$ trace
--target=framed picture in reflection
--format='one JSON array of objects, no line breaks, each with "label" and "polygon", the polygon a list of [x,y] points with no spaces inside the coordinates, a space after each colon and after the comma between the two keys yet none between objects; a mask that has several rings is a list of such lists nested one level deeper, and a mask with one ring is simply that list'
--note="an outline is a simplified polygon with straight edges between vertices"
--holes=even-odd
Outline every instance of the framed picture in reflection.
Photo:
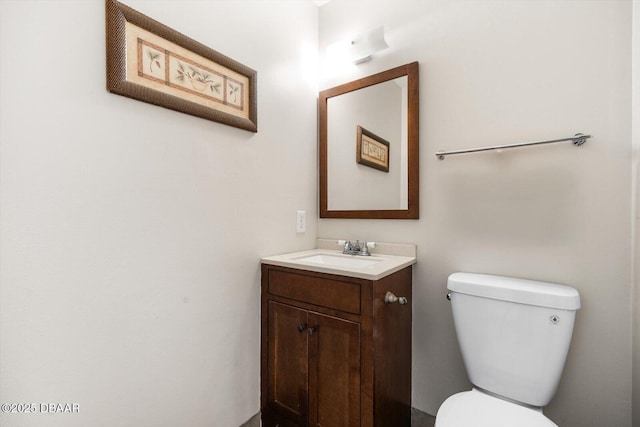
[{"label": "framed picture in reflection", "polygon": [[357,163],[386,172],[389,172],[390,143],[386,140],[361,126],[357,125],[357,142],[356,159]]}]

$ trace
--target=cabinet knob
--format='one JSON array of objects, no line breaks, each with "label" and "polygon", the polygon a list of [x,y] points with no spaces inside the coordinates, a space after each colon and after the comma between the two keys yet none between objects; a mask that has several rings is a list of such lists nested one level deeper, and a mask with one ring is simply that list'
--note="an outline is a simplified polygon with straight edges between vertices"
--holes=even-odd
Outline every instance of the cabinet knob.
[{"label": "cabinet knob", "polygon": [[302,332],[307,329],[307,325],[305,324],[301,324],[297,326],[298,331],[301,332]]},{"label": "cabinet knob", "polygon": [[316,331],[316,328],[314,327],[309,327],[308,330],[308,334],[311,335]]},{"label": "cabinet knob", "polygon": [[392,293],[392,292],[388,291],[385,296],[384,300],[386,304],[390,304],[398,302],[399,304],[403,305],[408,303],[408,301],[406,297],[399,297]]}]

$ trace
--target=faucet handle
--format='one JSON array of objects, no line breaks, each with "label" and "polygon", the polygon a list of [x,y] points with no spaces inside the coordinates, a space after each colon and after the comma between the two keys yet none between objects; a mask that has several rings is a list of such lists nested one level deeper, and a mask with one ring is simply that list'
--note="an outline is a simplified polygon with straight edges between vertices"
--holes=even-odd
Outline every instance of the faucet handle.
[{"label": "faucet handle", "polygon": [[337,241],[337,243],[338,245],[343,247],[346,251],[351,246],[351,242],[348,240],[341,240],[343,239]]},{"label": "faucet handle", "polygon": [[362,245],[361,254],[365,256],[370,255],[370,253],[368,249],[368,244],[365,240]]}]

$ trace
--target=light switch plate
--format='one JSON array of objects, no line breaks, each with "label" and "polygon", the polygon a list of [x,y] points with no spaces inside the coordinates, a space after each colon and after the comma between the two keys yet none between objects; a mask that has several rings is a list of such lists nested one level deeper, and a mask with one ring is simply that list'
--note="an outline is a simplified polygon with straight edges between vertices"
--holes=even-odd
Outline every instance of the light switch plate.
[{"label": "light switch plate", "polygon": [[297,211],[296,214],[296,232],[298,233],[302,233],[306,232],[306,211]]}]

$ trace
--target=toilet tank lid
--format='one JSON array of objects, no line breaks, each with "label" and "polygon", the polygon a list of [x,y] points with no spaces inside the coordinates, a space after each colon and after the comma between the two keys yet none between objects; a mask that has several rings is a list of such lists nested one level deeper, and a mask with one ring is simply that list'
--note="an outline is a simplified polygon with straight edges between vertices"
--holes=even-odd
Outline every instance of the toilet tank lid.
[{"label": "toilet tank lid", "polygon": [[576,310],[580,308],[580,297],[577,290],[569,286],[510,277],[458,272],[449,276],[448,283],[448,289],[455,292],[481,297],[531,305],[570,310]]}]

